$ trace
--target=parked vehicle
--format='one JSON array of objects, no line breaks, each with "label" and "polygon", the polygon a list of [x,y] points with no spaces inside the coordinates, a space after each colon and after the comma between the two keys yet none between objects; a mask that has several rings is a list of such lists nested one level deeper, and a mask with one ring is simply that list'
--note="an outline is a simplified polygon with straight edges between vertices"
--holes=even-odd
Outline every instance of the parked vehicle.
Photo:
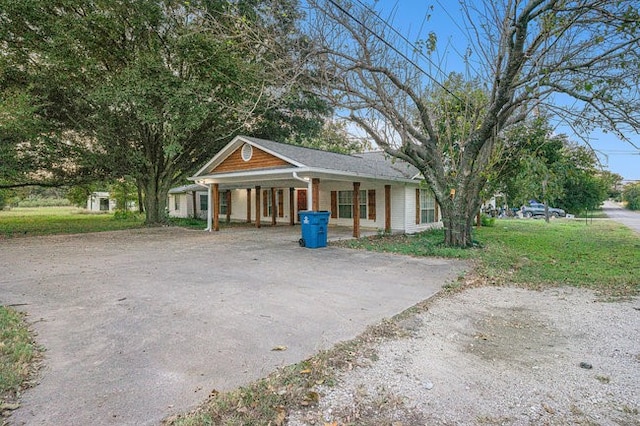
[{"label": "parked vehicle", "polygon": [[[521,210],[523,217],[530,218],[536,216],[545,216],[545,204],[535,202],[531,202],[527,205],[523,206]],[[550,216],[557,218],[566,216],[566,212],[562,209],[550,207],[548,209]]]}]

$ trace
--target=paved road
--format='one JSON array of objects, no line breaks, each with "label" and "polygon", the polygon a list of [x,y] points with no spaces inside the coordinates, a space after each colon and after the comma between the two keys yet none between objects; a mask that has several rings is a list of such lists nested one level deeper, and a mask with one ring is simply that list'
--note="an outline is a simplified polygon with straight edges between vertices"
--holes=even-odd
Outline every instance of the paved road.
[{"label": "paved road", "polygon": [[607,215],[607,216],[613,220],[623,224],[628,227],[634,230],[638,233],[640,233],[640,212],[636,212],[628,210],[623,208],[617,203],[609,201],[605,201],[603,208],[603,210]]},{"label": "paved road", "polygon": [[[444,283],[457,277],[467,267],[464,263],[438,259],[421,259],[329,247],[315,250],[298,248],[299,228],[280,227],[257,230],[232,229],[213,234],[169,228],[6,240],[0,240],[0,304],[15,304],[28,313],[39,342],[47,349],[41,383],[24,394],[22,405],[10,419],[15,425],[151,425],[172,414],[188,411],[204,400],[212,389],[228,390],[264,376],[280,366],[298,362],[338,342],[355,337],[368,325],[376,323],[434,295]],[[282,344],[289,348],[282,353],[270,350]]]}]

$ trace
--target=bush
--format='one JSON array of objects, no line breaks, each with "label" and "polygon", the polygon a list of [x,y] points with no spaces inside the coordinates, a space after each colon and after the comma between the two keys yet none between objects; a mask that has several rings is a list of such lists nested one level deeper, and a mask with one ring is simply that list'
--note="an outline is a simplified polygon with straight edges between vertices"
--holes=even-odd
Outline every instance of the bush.
[{"label": "bush", "polygon": [[481,225],[484,226],[489,227],[493,227],[495,224],[496,219],[483,213],[482,215],[481,213]]},{"label": "bush", "polygon": [[123,220],[127,221],[137,219],[140,215],[140,214],[136,212],[124,210],[116,210],[113,216],[115,220]]},{"label": "bush", "polygon": [[640,183],[636,183],[625,186],[623,192],[623,198],[627,204],[627,208],[631,210],[640,210]]},{"label": "bush", "polygon": [[18,204],[19,207],[49,207],[70,206],[71,204],[69,200],[64,198],[27,198],[29,199],[21,200]]}]

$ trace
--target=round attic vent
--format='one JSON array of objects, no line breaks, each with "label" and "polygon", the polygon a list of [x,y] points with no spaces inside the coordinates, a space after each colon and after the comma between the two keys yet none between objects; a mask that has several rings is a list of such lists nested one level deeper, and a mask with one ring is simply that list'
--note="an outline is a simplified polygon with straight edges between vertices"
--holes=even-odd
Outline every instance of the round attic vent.
[{"label": "round attic vent", "polygon": [[252,146],[250,145],[251,144],[245,143],[242,148],[241,154],[242,158],[244,161],[248,161],[251,159],[252,155]]}]

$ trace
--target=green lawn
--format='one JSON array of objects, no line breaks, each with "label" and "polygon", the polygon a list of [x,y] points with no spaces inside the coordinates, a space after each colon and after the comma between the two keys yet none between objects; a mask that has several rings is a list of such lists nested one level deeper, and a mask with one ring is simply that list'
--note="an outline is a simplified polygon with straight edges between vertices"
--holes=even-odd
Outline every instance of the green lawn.
[{"label": "green lawn", "polygon": [[482,247],[473,249],[454,249],[443,247],[440,243],[443,239],[442,230],[429,231],[413,236],[398,236],[372,237],[340,244],[349,247],[422,256],[433,256],[477,259],[477,271],[491,281],[499,283],[511,283],[537,287],[553,285],[571,285],[591,288],[610,295],[627,295],[640,293],[640,237],[627,228],[612,221],[600,220],[587,223],[577,220],[554,220],[548,223],[542,220],[497,220],[494,227],[482,227],[476,230],[474,237]]},{"label": "green lawn", "polygon": [[611,221],[601,220],[592,222],[556,220],[548,224],[543,221],[498,221],[495,227],[480,228],[477,232],[477,238],[484,243],[487,248],[480,253],[481,270],[488,276],[515,283],[534,286],[547,285],[571,285],[591,288],[607,294],[622,295],[637,294],[640,290],[640,237],[628,228]]},{"label": "green lawn", "polygon": [[117,230],[142,227],[145,219],[140,215],[132,214],[128,218],[120,219],[111,214],[101,214],[89,213],[82,209],[71,207],[39,207],[37,208],[16,208],[6,211],[0,211],[0,239],[5,238],[40,235],[81,233]]}]

